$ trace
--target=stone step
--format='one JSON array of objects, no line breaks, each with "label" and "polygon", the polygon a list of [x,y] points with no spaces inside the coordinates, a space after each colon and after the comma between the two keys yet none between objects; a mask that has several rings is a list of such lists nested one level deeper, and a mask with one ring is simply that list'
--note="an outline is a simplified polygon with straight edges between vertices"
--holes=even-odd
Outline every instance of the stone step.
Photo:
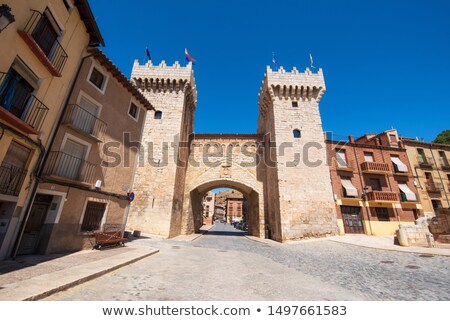
[{"label": "stone step", "polygon": [[450,234],[445,234],[447,235],[440,235],[438,239],[439,242],[444,243],[450,243]]}]

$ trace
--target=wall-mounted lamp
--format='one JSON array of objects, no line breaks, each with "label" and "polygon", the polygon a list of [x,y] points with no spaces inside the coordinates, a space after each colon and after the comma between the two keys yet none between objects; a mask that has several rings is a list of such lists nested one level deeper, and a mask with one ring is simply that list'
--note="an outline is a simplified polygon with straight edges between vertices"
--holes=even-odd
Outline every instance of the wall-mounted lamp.
[{"label": "wall-mounted lamp", "polygon": [[4,30],[7,26],[15,21],[14,15],[11,14],[11,9],[8,5],[4,4],[0,6],[0,32]]}]

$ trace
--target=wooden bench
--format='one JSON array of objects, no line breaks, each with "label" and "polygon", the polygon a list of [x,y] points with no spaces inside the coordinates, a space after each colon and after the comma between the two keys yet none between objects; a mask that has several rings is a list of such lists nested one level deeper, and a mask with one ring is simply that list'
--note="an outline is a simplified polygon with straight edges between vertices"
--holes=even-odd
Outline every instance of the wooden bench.
[{"label": "wooden bench", "polygon": [[112,244],[124,246],[124,242],[128,240],[127,238],[123,238],[122,236],[122,232],[120,231],[111,231],[109,232],[94,232],[95,242],[95,246],[94,244],[93,249],[99,249],[104,245],[114,245]]}]

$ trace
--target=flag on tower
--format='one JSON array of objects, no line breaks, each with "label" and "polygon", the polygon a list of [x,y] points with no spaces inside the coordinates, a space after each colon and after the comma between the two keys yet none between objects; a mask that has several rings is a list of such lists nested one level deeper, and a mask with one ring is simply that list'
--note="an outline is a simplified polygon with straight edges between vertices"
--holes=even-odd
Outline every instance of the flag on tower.
[{"label": "flag on tower", "polygon": [[146,54],[148,58],[148,60],[152,60],[151,59],[150,53],[147,46],[146,48]]},{"label": "flag on tower", "polygon": [[186,61],[190,62],[194,62],[193,63],[197,61],[189,55],[191,54],[189,54],[187,48],[185,48]]},{"label": "flag on tower", "polygon": [[310,62],[311,68],[317,68],[313,65],[313,61],[312,54],[308,55],[310,56]]},{"label": "flag on tower", "polygon": [[272,51],[272,60],[273,66],[276,72],[278,70],[277,61],[275,55],[274,51],[273,53]]}]

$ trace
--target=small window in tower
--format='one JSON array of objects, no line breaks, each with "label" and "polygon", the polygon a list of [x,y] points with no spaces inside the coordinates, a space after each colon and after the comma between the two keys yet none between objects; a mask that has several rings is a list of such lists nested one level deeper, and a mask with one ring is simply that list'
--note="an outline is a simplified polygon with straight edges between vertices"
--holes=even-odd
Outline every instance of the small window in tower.
[{"label": "small window in tower", "polygon": [[295,138],[299,138],[301,137],[301,133],[300,130],[296,129],[294,130],[293,131],[293,137]]},{"label": "small window in tower", "polygon": [[156,111],[154,115],[154,119],[162,119],[162,112],[160,111]]},{"label": "small window in tower", "polygon": [[292,101],[292,107],[298,107],[298,102],[296,101]]}]

